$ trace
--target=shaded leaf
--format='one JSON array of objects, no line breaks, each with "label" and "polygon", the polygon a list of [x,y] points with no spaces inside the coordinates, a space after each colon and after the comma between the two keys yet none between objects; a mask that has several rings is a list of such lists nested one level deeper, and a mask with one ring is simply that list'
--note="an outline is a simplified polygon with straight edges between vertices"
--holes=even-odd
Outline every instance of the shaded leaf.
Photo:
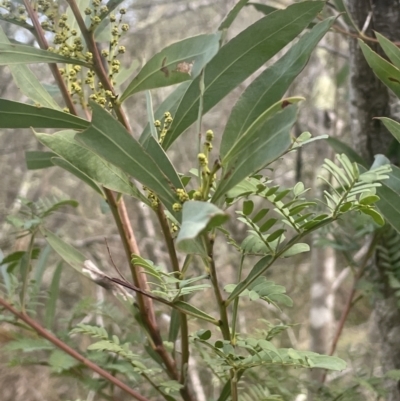
[{"label": "shaded leaf", "polygon": [[247,177],[263,168],[281,156],[289,147],[291,143],[290,131],[296,120],[297,110],[295,106],[288,106],[264,123],[252,138],[251,142],[245,143],[242,152],[236,154],[236,158],[231,160],[224,166],[223,175],[212,198],[214,202],[224,195],[232,188],[238,184]]},{"label": "shaded leaf", "polygon": [[[34,102],[39,104],[43,106],[55,109],[61,109],[58,105],[50,95],[41,84],[37,78],[27,66],[23,65],[10,65],[9,68],[13,76],[15,84],[19,88],[22,93]],[[5,43],[10,43],[7,37],[0,26],[0,42]]]},{"label": "shaded leaf", "polygon": [[181,227],[176,241],[177,247],[184,251],[188,250],[188,243],[190,243],[203,231],[223,224],[228,219],[228,215],[212,203],[197,201],[186,201],[183,206]]},{"label": "shaded leaf", "polygon": [[29,170],[43,169],[44,168],[53,167],[54,165],[52,161],[53,157],[57,156],[56,154],[52,152],[36,151],[26,151],[25,153],[25,157],[26,165]]},{"label": "shaded leaf", "polygon": [[327,143],[334,149],[336,153],[342,154],[342,153],[346,155],[352,163],[355,162],[365,167],[366,168],[368,168],[368,165],[366,161],[356,152],[348,145],[341,141],[335,138],[331,137],[330,136],[327,140],[326,138]]},{"label": "shaded leaf", "polygon": [[307,63],[311,54],[315,47],[332,25],[336,18],[330,18],[318,24],[309,32],[303,35],[296,44],[291,47],[288,52],[273,65],[264,71],[248,86],[239,99],[232,110],[224,131],[221,144],[221,157],[225,156],[233,146],[241,137],[245,135],[246,130],[267,110],[283,96],[296,76],[301,72]]},{"label": "shaded leaf", "polygon": [[179,310],[189,315],[197,318],[201,320],[208,321],[214,324],[218,324],[218,322],[216,319],[204,312],[190,304],[186,302],[178,300],[172,304]]},{"label": "shaded leaf", "polygon": [[229,12],[227,16],[223,20],[218,28],[219,31],[227,30],[231,25],[243,7],[247,4],[248,0],[239,0],[235,5]]},{"label": "shaded leaf", "polygon": [[92,65],[85,61],[78,59],[63,56],[49,51],[36,48],[32,46],[0,42],[0,65],[26,64],[37,63],[58,63],[80,65],[89,67]]},{"label": "shaded leaf", "polygon": [[359,38],[358,42],[365,57],[369,65],[380,80],[400,98],[400,70],[380,56],[361,40]]},{"label": "shaded leaf", "polygon": [[[297,36],[322,9],[325,3],[320,1],[305,1],[290,6],[284,10],[280,10],[259,20],[223,46],[218,53],[205,68],[204,81],[204,114],[208,111],[230,92]],[[163,144],[163,148],[168,148],[184,130],[196,121],[198,113],[200,93],[199,78],[192,82],[183,98],[177,111],[169,134]]]},{"label": "shaded leaf", "polygon": [[89,126],[89,122],[85,120],[67,113],[60,111],[42,107],[38,107],[4,99],[0,99],[0,128],[55,128],[84,129]]},{"label": "shaded leaf", "polygon": [[174,192],[176,187],[182,188],[179,178],[177,174],[174,182],[169,181],[156,162],[147,152],[125,129],[125,128],[100,106],[92,102],[93,116],[91,126],[83,132],[76,135],[76,139],[97,154],[109,162],[113,164],[136,179],[156,194],[171,213],[176,214],[173,210],[172,205],[178,200]]},{"label": "shaded leaf", "polygon": [[392,42],[377,32],[375,32],[376,38],[378,39],[379,43],[387,56],[394,65],[396,67],[400,70],[400,49]]},{"label": "shaded leaf", "polygon": [[[96,183],[100,184],[109,189],[136,197],[142,200],[146,198],[140,194],[138,190],[129,180],[125,173],[118,168],[112,165],[97,155],[92,151],[82,146],[74,139],[76,131],[69,130],[67,131],[60,131],[52,135],[41,133],[35,133],[39,141],[45,145],[70,164],[81,173],[81,178],[84,175]],[[58,164],[68,168],[64,163],[56,161]],[[86,179],[84,181],[93,187]]]},{"label": "shaded leaf", "polygon": [[191,80],[198,76],[204,66],[214,57],[218,50],[219,46],[220,33],[215,34],[201,35],[182,40],[167,47],[150,59],[128,86],[120,98],[121,102],[133,94],[140,91],[168,86],[183,82],[187,80]]}]

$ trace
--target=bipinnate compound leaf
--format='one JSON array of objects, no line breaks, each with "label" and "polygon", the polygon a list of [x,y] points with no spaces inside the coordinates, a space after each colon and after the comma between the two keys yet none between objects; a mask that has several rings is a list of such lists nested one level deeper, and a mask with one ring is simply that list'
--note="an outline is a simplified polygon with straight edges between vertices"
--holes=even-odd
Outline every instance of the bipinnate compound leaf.
[{"label": "bipinnate compound leaf", "polygon": [[[89,128],[83,132],[76,134],[75,139],[104,159],[117,167],[137,180],[155,193],[171,213],[176,214],[173,210],[172,205],[177,202],[177,198],[174,192],[176,188],[182,188],[179,177],[176,172],[175,177],[168,177],[164,174],[165,166],[161,169],[159,165],[147,151],[127,132],[125,128],[100,106],[92,102],[90,103],[93,110],[93,116],[91,124]],[[169,162],[169,159],[165,158],[163,162]]]},{"label": "bipinnate compound leaf", "polygon": [[369,65],[380,80],[400,98],[400,70],[392,64],[380,56],[375,52],[366,44],[359,38],[358,42],[365,57]]},{"label": "bipinnate compound leaf", "polygon": [[274,64],[261,73],[245,90],[233,108],[225,128],[221,143],[220,152],[222,157],[226,155],[234,145],[244,134],[247,129],[267,110],[275,103],[279,101],[285,93],[295,78],[304,68],[308,61],[311,54],[315,47],[330,28],[335,20],[335,18],[329,18],[318,24],[311,30],[302,36],[297,43],[292,46],[285,55]]},{"label": "bipinnate compound leaf", "polygon": [[[207,64],[204,74],[204,101],[203,110],[205,114],[229,93],[302,32],[324,7],[325,2],[319,1],[304,1],[290,6],[283,10],[279,10],[261,19],[246,29],[222,47],[215,57]],[[163,142],[163,147],[167,148],[190,126],[195,122],[198,116],[200,93],[200,79],[198,78],[193,81],[183,97],[177,110],[169,133]]]},{"label": "bipinnate compound leaf", "polygon": [[22,103],[4,99],[0,99],[0,128],[49,128],[72,129],[84,129],[88,127],[90,123],[88,121],[64,112],[43,107],[29,105]]},{"label": "bipinnate compound leaf", "polygon": [[196,78],[199,74],[204,66],[214,57],[218,50],[219,46],[220,33],[200,35],[182,40],[167,47],[150,59],[128,86],[120,98],[121,102],[133,94],[140,91],[168,86],[176,84]]},{"label": "bipinnate compound leaf", "polygon": [[32,46],[0,42],[0,65],[26,64],[39,63],[58,63],[80,65],[90,67],[91,64],[80,59],[66,57],[49,51],[36,48]]},{"label": "bipinnate compound leaf", "polygon": [[201,233],[208,228],[209,229],[223,224],[229,218],[223,211],[213,204],[208,202],[194,201],[188,201],[184,203],[182,213],[182,224],[176,241],[178,248],[185,252],[189,252],[193,248],[191,244],[197,237]]}]

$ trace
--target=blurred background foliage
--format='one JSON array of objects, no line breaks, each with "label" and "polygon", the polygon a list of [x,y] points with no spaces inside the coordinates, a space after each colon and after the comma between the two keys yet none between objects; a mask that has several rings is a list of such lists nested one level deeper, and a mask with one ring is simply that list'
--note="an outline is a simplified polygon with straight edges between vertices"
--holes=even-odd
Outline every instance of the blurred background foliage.
[{"label": "blurred background foliage", "polygon": [[[280,311],[258,301],[245,300],[239,318],[240,332],[246,334],[249,325],[260,333],[267,332],[269,322],[290,326],[277,340],[276,346],[329,353],[336,326],[353,285],[352,271],[364,256],[366,239],[375,230],[370,220],[356,214],[306,240],[313,245],[312,254],[306,253],[287,260],[282,258],[267,275],[268,279],[285,286],[295,305]],[[27,249],[29,237],[18,237],[16,228],[8,216],[16,216],[27,207],[25,199],[36,203],[43,199],[75,199],[80,203],[78,208],[66,207],[55,211],[47,221],[47,227],[94,260],[103,271],[110,272],[112,267],[104,239],[105,236],[116,266],[124,266],[124,255],[115,225],[106,203],[69,173],[56,167],[40,170],[28,170],[25,164],[24,151],[45,150],[29,130],[2,130],[0,137],[0,251],[3,256]],[[307,66],[289,90],[289,95],[304,95],[294,135],[308,130],[315,135],[327,134],[351,146],[349,104],[349,47],[347,38],[339,33],[329,32],[318,45]],[[127,49],[121,63],[127,68],[136,65],[136,71],[160,49],[183,38],[203,33],[213,32],[236,2],[232,0],[127,0],[123,4],[127,11],[126,20],[130,26],[129,34],[121,42]],[[337,347],[337,355],[349,362],[345,371],[328,375],[325,388],[314,396],[316,400],[384,400],[381,362],[379,358],[379,337],[372,316],[373,295],[377,290],[371,283],[372,271],[358,283],[359,295],[349,314]],[[56,308],[57,313],[48,323],[48,328],[66,333],[78,323],[95,322],[106,327],[124,327],[121,336],[137,336],[133,322],[121,324],[124,318],[112,297],[71,270],[62,268],[58,258],[45,244],[44,240],[36,239],[35,246],[42,248],[40,256],[35,260],[36,268],[43,271],[42,284],[32,296],[40,305],[48,303],[48,293],[58,285],[53,279],[57,274],[62,276]],[[0,322],[0,397],[2,401],[90,399],[90,391],[75,380],[78,371],[62,376],[54,352],[51,361],[44,359],[44,344],[37,344],[36,358],[43,362],[31,364],[29,352],[15,353],[20,338],[20,349],[26,349],[17,329]],[[269,175],[280,185],[291,188],[299,179],[312,189],[314,197],[322,193],[323,185],[317,178],[324,158],[333,158],[333,149],[324,141],[316,141],[303,151],[286,156]],[[270,369],[267,376],[262,369],[257,369],[239,386],[252,388],[243,392],[243,400],[268,400],[271,394],[280,394],[284,400],[305,401],[308,387],[314,385],[307,372],[291,370],[289,376],[280,369]],[[127,204],[142,255],[160,265],[167,263],[168,257],[157,225],[148,209],[135,200],[129,199]],[[232,106],[249,83],[254,79],[256,74],[238,87],[203,118],[204,130],[213,129],[217,147]],[[169,154],[179,171],[187,171],[196,158],[197,150],[190,138],[195,132],[192,126]],[[145,93],[127,99],[125,105],[134,134],[140,135],[147,123]],[[311,311],[322,302],[311,291],[318,281],[326,287],[323,304],[329,306],[329,318],[324,324],[322,335],[310,322]],[[232,263],[239,257],[221,238],[217,244],[221,273],[227,282],[234,282],[236,275]],[[228,33],[229,39],[264,15],[249,3],[240,13]],[[27,101],[17,90],[8,67],[0,67],[0,96],[19,101]],[[198,364],[190,367],[203,382],[210,382],[198,400],[211,400],[218,395],[219,384],[211,380],[203,366]],[[7,36],[32,45],[34,38],[19,27],[0,22]],[[60,99],[46,68],[37,63],[30,68],[54,93],[55,99]],[[232,219],[227,223],[237,242],[241,242],[246,236],[246,227]],[[155,110],[173,89],[165,88],[152,91]],[[283,8],[293,2],[288,0],[262,2],[268,6]],[[196,301],[203,305],[213,300],[205,293]],[[116,391],[118,400],[130,399]],[[191,331],[202,328],[191,322]],[[169,317],[160,312],[160,322]],[[82,336],[82,350],[88,345]],[[280,53],[266,65],[271,64],[279,58]],[[44,310],[33,305],[39,315]]]}]

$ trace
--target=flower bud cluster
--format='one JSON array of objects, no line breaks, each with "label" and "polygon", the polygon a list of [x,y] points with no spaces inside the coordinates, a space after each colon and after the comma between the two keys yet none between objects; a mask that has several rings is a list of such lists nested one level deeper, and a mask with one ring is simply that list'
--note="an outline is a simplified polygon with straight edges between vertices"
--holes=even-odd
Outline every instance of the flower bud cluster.
[{"label": "flower bud cluster", "polygon": [[173,120],[173,119],[170,112],[165,112],[164,115],[164,121],[162,125],[160,120],[155,120],[154,124],[158,131],[159,137],[159,143],[162,144],[167,134],[171,127]]}]

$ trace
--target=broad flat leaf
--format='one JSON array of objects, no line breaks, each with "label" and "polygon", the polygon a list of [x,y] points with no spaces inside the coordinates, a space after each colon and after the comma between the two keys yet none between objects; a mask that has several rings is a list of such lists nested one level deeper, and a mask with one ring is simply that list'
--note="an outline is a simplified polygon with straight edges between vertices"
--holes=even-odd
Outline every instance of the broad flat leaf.
[{"label": "broad flat leaf", "polygon": [[65,131],[60,131],[51,135],[43,133],[35,133],[38,140],[54,152],[96,183],[103,185],[105,187],[115,191],[133,196],[138,197],[138,191],[129,180],[126,174],[121,170],[100,157],[92,151],[81,145],[74,139],[76,131],[70,130]]},{"label": "broad flat leaf", "polygon": [[330,28],[335,20],[335,18],[330,18],[318,24],[310,31],[302,36],[297,43],[292,46],[288,52],[273,65],[261,73],[245,90],[233,108],[225,128],[222,139],[220,151],[222,158],[232,148],[234,144],[243,134],[263,113],[283,96],[296,76],[301,72],[306,65],[312,52],[315,47]]},{"label": "broad flat leaf", "polygon": [[391,164],[392,171],[388,174],[390,178],[381,182],[382,186],[377,188],[377,194],[380,199],[376,204],[377,208],[381,212],[385,219],[396,231],[400,232],[400,201],[399,203],[400,195],[400,168],[399,168]]},{"label": "broad flat leaf", "polygon": [[91,102],[93,113],[92,121],[90,127],[83,132],[76,135],[76,139],[104,159],[118,167],[157,194],[163,203],[172,214],[177,215],[173,210],[172,205],[177,201],[177,197],[175,193],[176,188],[182,188],[179,178],[175,182],[171,182],[165,175],[156,162],[142,146],[126,131],[124,127],[105,110],[100,106]]},{"label": "broad flat leaf", "polygon": [[4,99],[0,99],[0,128],[57,128],[84,129],[88,127],[90,123],[85,120],[67,113],[60,111],[42,107],[38,107]]},{"label": "broad flat leaf", "polygon": [[[230,165],[233,160],[238,159],[236,158],[250,147],[251,147],[253,142],[257,140],[260,136],[259,131],[262,125],[283,109],[289,105],[295,104],[304,99],[300,97],[293,97],[278,101],[267,109],[265,109],[250,122],[245,129],[238,133],[236,131],[232,126],[232,131],[225,130],[221,146],[221,153],[222,165],[225,167]],[[230,146],[226,145],[227,141]]]},{"label": "broad flat leaf", "polygon": [[26,64],[39,63],[58,63],[80,65],[90,67],[91,64],[79,59],[65,57],[49,51],[36,48],[31,46],[15,44],[0,42],[0,65]]},{"label": "broad flat leaf", "polygon": [[257,11],[261,12],[266,15],[278,10],[278,8],[266,5],[260,3],[256,3],[250,2],[252,3],[248,3],[248,6],[253,6]]},{"label": "broad flat leaf", "polygon": [[183,301],[177,301],[173,303],[174,307],[175,307],[180,311],[187,314],[202,320],[212,322],[210,323],[217,324],[218,326],[218,321],[214,318],[206,313],[195,307],[190,304]]},{"label": "broad flat leaf", "polygon": [[105,198],[105,195],[103,191],[99,185],[88,176],[67,161],[59,157],[53,157],[52,160],[53,165],[57,166],[69,172],[74,175],[79,179],[84,182],[88,185],[104,198]]},{"label": "broad flat leaf", "polygon": [[333,0],[338,12],[341,13],[342,17],[349,27],[353,27],[356,32],[360,32],[360,30],[357,25],[353,20],[350,13],[349,12],[345,3],[344,0]]},{"label": "broad flat leaf", "polygon": [[198,76],[202,69],[215,55],[219,48],[220,33],[215,34],[201,35],[182,40],[167,47],[150,59],[128,86],[121,96],[120,101],[122,102],[131,95],[140,91],[168,86],[183,82],[187,80],[191,80]]},{"label": "broad flat leaf", "polygon": [[[249,27],[222,47],[218,53],[206,66],[204,76],[204,114],[208,111],[227,95],[231,91],[247,78],[297,36],[316,16],[322,9],[325,3],[321,1],[305,1],[290,6],[286,9],[278,11],[261,19]],[[192,83],[182,99],[172,123],[171,131],[167,136],[163,144],[163,148],[168,148],[179,136],[182,132],[195,122],[198,116],[199,102],[200,95],[199,78],[196,78]]]},{"label": "broad flat leaf", "polygon": [[327,370],[341,371],[345,369],[347,365],[345,361],[337,357],[325,355],[320,355],[313,353],[303,351],[303,352],[299,351],[301,356],[307,358],[309,363],[310,363],[310,367],[314,368],[329,369]]},{"label": "broad flat leaf", "polygon": [[392,42],[380,34],[376,32],[375,34],[381,46],[385,53],[393,64],[399,69],[400,69],[400,49]]},{"label": "broad flat leaf", "polygon": [[267,255],[258,261],[254,266],[250,272],[247,277],[238,284],[230,295],[227,300],[228,303],[235,299],[255,281],[259,277],[266,271],[273,261],[273,257],[271,255]]},{"label": "broad flat leaf", "polygon": [[45,326],[48,329],[52,330],[53,328],[54,319],[56,311],[56,304],[58,299],[59,293],[59,286],[61,277],[62,269],[62,261],[58,263],[58,264],[53,274],[53,276],[49,290],[49,296],[46,301]]},{"label": "broad flat leaf", "polygon": [[27,167],[30,170],[42,169],[44,168],[53,167],[54,165],[51,159],[56,156],[56,154],[52,152],[34,151],[26,151],[25,154],[25,159]]},{"label": "broad flat leaf", "polygon": [[[186,81],[181,84],[163,101],[154,114],[155,120],[162,120],[165,112],[170,112],[173,118],[175,113],[184,94],[188,88],[191,83],[190,81]],[[151,135],[151,130],[149,124],[145,128],[143,132],[140,137],[139,142],[145,146],[146,142]]]},{"label": "broad flat leaf", "polygon": [[51,372],[56,373],[61,373],[70,370],[70,369],[79,365],[79,361],[63,351],[59,349],[53,351],[48,359],[48,363],[50,367]]},{"label": "broad flat leaf", "polygon": [[[34,102],[43,106],[55,109],[61,109],[58,105],[50,95],[44,88],[36,77],[29,68],[28,66],[24,65],[10,65],[9,68],[13,76],[15,84],[20,90],[23,94]],[[7,37],[0,26],[0,42],[5,43],[10,43]]]},{"label": "broad flat leaf", "polygon": [[385,117],[377,117],[376,119],[380,120],[383,122],[385,126],[396,139],[399,143],[400,141],[400,124],[397,122],[389,118]]},{"label": "broad flat leaf", "polygon": [[296,255],[300,253],[308,252],[310,250],[310,246],[308,244],[304,243],[298,243],[296,244],[295,244],[285,252],[282,255],[282,257],[288,257]]},{"label": "broad flat leaf", "polygon": [[248,2],[248,0],[239,0],[236,4],[230,11],[226,17],[224,19],[220,25],[218,29],[219,31],[226,30],[229,28],[241,10]]},{"label": "broad flat leaf", "polygon": [[375,52],[371,50],[369,46],[359,39],[358,42],[367,61],[369,65],[380,80],[400,98],[400,70],[380,56]]},{"label": "broad flat leaf", "polygon": [[64,241],[56,235],[50,231],[43,227],[41,227],[40,230],[46,240],[56,253],[67,263],[76,270],[81,273],[84,267],[84,263],[87,258],[76,249]]},{"label": "broad flat leaf", "polygon": [[290,135],[290,131],[296,120],[297,110],[295,106],[288,106],[270,119],[259,129],[257,137],[251,142],[245,144],[245,149],[233,160],[224,166],[223,175],[212,198],[214,203],[243,180],[252,174],[263,168],[283,154],[289,147],[291,143]]},{"label": "broad flat leaf", "polygon": [[208,202],[194,201],[186,201],[183,206],[181,227],[176,241],[177,247],[184,251],[188,250],[191,242],[203,231],[207,228],[210,228],[218,226],[224,223],[229,218],[223,211],[213,204]]},{"label": "broad flat leaf", "polygon": [[349,159],[352,163],[355,162],[361,165],[366,168],[368,168],[368,165],[366,161],[356,152],[350,146],[339,140],[335,138],[331,137],[330,137],[326,139],[327,143],[331,146],[336,153],[341,154],[345,154]]}]

